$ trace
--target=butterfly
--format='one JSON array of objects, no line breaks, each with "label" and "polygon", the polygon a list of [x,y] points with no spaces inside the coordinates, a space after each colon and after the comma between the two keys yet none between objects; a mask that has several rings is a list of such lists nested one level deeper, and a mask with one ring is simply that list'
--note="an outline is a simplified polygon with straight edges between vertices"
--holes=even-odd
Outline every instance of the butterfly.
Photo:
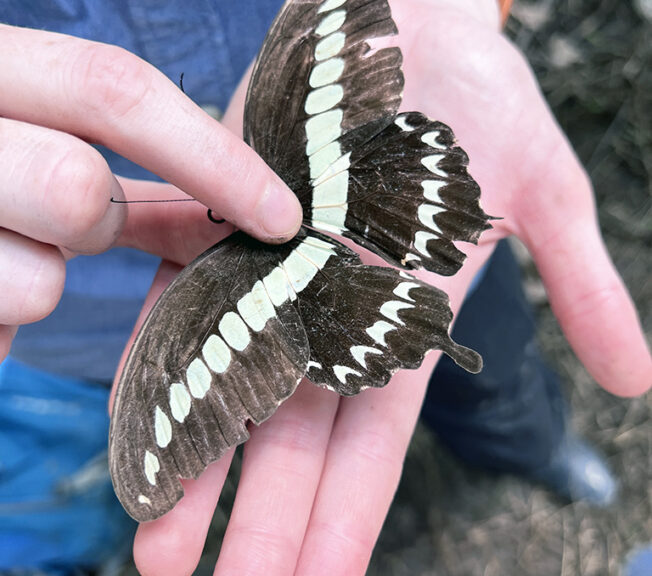
[{"label": "butterfly", "polygon": [[[296,237],[284,245],[266,245],[238,231],[208,250],[185,268],[165,290],[144,323],[131,350],[117,388],[110,429],[109,464],[115,490],[126,511],[138,521],[150,521],[168,512],[184,494],[179,478],[194,478],[232,447],[248,440],[248,424],[262,424],[294,391],[303,377],[343,395],[354,395],[367,387],[383,387],[398,369],[419,367],[427,351],[438,348],[470,372],[478,372],[483,362],[477,353],[454,342],[448,334],[452,316],[447,295],[404,271],[419,268],[452,276],[461,266],[465,256],[454,244],[455,240],[476,243],[482,231],[491,227],[479,204],[480,188],[467,172],[468,156],[456,144],[451,129],[416,112],[398,113],[404,83],[400,48],[393,47],[370,51],[368,40],[397,33],[387,0],[291,0],[285,3],[270,29],[255,64],[245,103],[244,138],[297,195],[304,210],[304,224]],[[383,257],[394,268],[363,265],[357,254],[329,234],[342,235]]]}]

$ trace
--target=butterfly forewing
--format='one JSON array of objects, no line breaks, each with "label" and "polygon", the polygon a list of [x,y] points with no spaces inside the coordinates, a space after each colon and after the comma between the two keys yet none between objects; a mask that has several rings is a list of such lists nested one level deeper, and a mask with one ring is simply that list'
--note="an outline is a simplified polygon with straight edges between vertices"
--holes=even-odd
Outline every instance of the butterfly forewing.
[{"label": "butterfly forewing", "polygon": [[305,281],[318,272],[319,264],[333,256],[321,250],[313,262],[298,266],[293,251],[301,242],[296,240],[283,246],[269,247],[238,233],[208,251],[184,269],[159,299],[136,339],[118,386],[110,434],[110,466],[116,492],[128,512],[139,521],[151,520],[171,509],[183,492],[178,478],[197,477],[209,462],[217,460],[226,450],[248,439],[246,424],[250,421],[258,424],[270,416],[282,401],[292,394],[305,371],[309,357],[308,341],[299,315],[292,301],[297,297],[291,282]]},{"label": "butterfly forewing", "polygon": [[465,256],[453,243],[459,241],[476,242],[480,233],[489,227],[488,218],[479,205],[479,188],[466,169],[468,157],[455,143],[452,131],[442,123],[430,121],[419,113],[397,114],[403,89],[400,49],[386,48],[368,54],[370,40],[397,32],[386,0],[311,0],[287,2],[268,34],[254,71],[246,105],[245,136],[254,148],[297,194],[304,208],[304,222],[318,229],[347,236],[401,267],[425,269],[450,276],[460,268]]},{"label": "butterfly forewing", "polygon": [[381,130],[391,122],[400,104],[403,85],[400,49],[386,48],[369,53],[369,40],[397,33],[387,0],[300,0],[286,3],[269,31],[253,72],[246,103],[244,130],[245,138],[270,166],[280,175],[293,190],[298,191],[312,179],[319,177],[333,162],[347,153],[338,143],[342,135],[356,131],[357,139],[362,142]]}]

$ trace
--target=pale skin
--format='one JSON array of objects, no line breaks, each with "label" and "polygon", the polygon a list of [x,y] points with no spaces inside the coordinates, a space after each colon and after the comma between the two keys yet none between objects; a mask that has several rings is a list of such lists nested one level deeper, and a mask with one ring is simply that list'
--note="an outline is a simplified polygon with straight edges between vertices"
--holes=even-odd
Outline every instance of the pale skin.
[{"label": "pale skin", "polygon": [[[63,287],[66,257],[96,253],[115,245],[133,246],[182,264],[231,230],[209,223],[200,204],[149,205],[128,210],[108,199],[178,197],[180,188],[240,228],[266,241],[282,241],[297,232],[300,218],[296,200],[264,163],[239,140],[243,95],[240,89],[221,126],[207,116],[156,70],[122,50],[49,33],[2,26],[0,32],[0,270],[0,358],[6,357],[16,326],[45,317],[56,305]],[[419,110],[452,126],[471,159],[470,170],[482,188],[485,212],[503,217],[476,247],[463,246],[469,257],[461,273],[449,280],[421,274],[448,292],[456,310],[474,274],[487,259],[498,239],[515,233],[528,246],[542,276],[554,310],[572,347],[597,382],[615,395],[636,396],[652,385],[652,361],[633,305],[606,252],[599,233],[590,182],[541,97],[529,67],[516,49],[501,36],[497,9],[492,0],[403,0],[390,3],[399,28],[406,80],[403,110]],[[240,485],[215,574],[318,575],[363,575],[399,479],[403,460],[437,354],[431,353],[419,370],[399,372],[387,387],[344,400],[305,382],[269,421],[254,430],[246,446]],[[184,481],[186,495],[173,511],[157,521],[139,526],[133,550],[142,574],[189,575],[197,563],[231,458],[230,454],[214,464],[196,481]],[[117,179],[87,141],[102,143],[165,178],[173,186]],[[157,277],[144,309],[148,309],[179,267],[166,262]]]}]

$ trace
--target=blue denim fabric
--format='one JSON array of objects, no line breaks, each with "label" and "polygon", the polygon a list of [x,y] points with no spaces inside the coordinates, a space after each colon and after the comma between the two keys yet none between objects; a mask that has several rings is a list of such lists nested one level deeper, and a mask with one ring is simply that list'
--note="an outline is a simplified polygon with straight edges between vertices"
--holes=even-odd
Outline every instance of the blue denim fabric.
[{"label": "blue denim fabric", "polygon": [[109,420],[107,410],[109,389],[102,386],[93,386],[84,381],[63,378],[42,372],[8,359],[0,365],[0,570],[38,568],[53,574],[66,574],[71,567],[93,567],[128,549],[127,545],[135,526],[122,509],[114,494],[108,471],[106,449]]}]

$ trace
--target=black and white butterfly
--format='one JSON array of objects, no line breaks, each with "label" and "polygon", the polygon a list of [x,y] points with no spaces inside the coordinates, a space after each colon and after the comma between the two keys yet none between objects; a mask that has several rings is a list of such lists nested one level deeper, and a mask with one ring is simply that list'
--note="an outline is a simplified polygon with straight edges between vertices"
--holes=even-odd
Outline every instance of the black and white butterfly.
[{"label": "black and white butterfly", "polygon": [[303,206],[305,226],[293,240],[281,246],[265,245],[239,232],[211,248],[184,269],[159,298],[134,343],[117,390],[110,433],[110,468],[116,493],[129,514],[141,522],[154,519],[169,511],[184,493],[179,478],[194,478],[227,450],[248,439],[247,423],[261,424],[293,393],[303,376],[343,395],[353,395],[368,387],[383,387],[399,368],[418,368],[428,350],[441,349],[468,371],[479,372],[482,362],[476,353],[453,342],[448,333],[452,315],[446,294],[397,269],[364,266],[354,251],[317,230],[344,235],[401,268],[422,268],[446,275],[455,274],[465,258],[453,241],[476,242],[481,232],[491,226],[479,205],[480,190],[465,168],[468,161],[449,128],[418,113],[398,113],[403,86],[400,49],[387,48],[371,52],[367,40],[396,33],[387,0],[291,0],[285,3],[267,36],[253,72],[245,106],[245,139],[297,194]]}]

